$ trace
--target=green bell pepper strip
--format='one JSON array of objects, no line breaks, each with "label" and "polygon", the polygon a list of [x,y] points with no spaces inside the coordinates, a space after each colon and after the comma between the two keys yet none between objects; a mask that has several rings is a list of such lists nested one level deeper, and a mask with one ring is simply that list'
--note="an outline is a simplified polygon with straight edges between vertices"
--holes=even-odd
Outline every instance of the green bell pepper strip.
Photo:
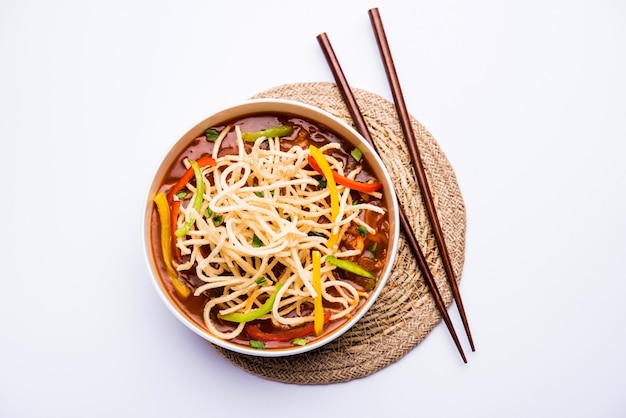
[{"label": "green bell pepper strip", "polygon": [[245,323],[250,322],[263,316],[271,311],[278,292],[282,288],[282,283],[278,282],[275,287],[275,290],[262,306],[254,310],[245,313],[235,312],[221,316],[221,319],[231,322],[241,323]]},{"label": "green bell pepper strip", "polygon": [[[202,173],[198,163],[194,160],[189,160],[189,163],[194,173],[196,181],[196,194],[194,199],[193,206],[196,212],[200,212],[204,196],[205,185]],[[180,238],[186,235],[189,231],[195,222],[195,218],[191,217],[188,221],[184,223],[182,227],[175,231],[175,235]]]},{"label": "green bell pepper strip", "polygon": [[289,135],[293,132],[292,126],[288,125],[280,125],[274,127],[268,128],[260,131],[254,132],[242,132],[242,140],[249,142],[253,142],[260,137],[269,138],[281,137]]},{"label": "green bell pepper strip", "polygon": [[348,260],[337,259],[336,257],[332,256],[327,256],[326,259],[327,262],[341,269],[352,273],[357,275],[371,279],[376,280],[376,276],[371,273],[357,264]]},{"label": "green bell pepper strip", "polygon": [[204,196],[205,186],[204,182],[203,175],[200,168],[198,163],[194,160],[190,160],[189,162],[194,171],[196,183],[196,193],[194,201],[194,209],[198,212],[200,212]]}]

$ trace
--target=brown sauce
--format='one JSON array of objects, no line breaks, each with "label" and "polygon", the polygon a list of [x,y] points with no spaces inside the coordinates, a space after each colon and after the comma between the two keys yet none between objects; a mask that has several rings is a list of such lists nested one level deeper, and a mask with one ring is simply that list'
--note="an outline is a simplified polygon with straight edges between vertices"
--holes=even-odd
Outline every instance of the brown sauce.
[{"label": "brown sauce", "polygon": [[[343,162],[346,172],[355,168],[357,164],[363,164],[362,170],[357,177],[357,181],[377,180],[365,161],[357,162],[350,155],[353,146],[324,127],[302,118],[286,115],[255,115],[213,127],[219,131],[229,124],[239,125],[242,131],[254,132],[279,125],[289,124],[294,128],[292,134],[281,138],[281,148],[285,150],[297,145],[306,148],[312,143],[318,147],[332,141],[341,144],[341,149],[333,151],[333,156],[338,160]],[[367,224],[377,229],[377,234],[368,234],[363,239],[353,225],[339,245],[345,249],[354,240],[364,239],[363,253],[352,260],[376,275],[382,271],[387,261],[387,253],[389,241],[390,225],[387,212],[383,215],[370,211],[363,211],[362,217]],[[203,317],[204,306],[210,294],[180,298],[169,281],[161,255],[159,218],[157,212],[153,209],[151,225],[151,233],[152,249],[159,274],[169,297],[189,319],[205,330]],[[195,159],[212,154],[214,144],[202,136],[193,140],[168,169],[158,190],[166,193],[186,170],[184,159]],[[374,281],[337,269],[337,274],[344,280],[351,282],[357,289],[370,290],[376,286]],[[233,128],[226,136],[221,144],[219,156],[237,153],[236,133]],[[203,283],[195,275],[193,270],[178,273],[193,289]],[[384,201],[372,197],[353,190],[353,198],[384,207]],[[323,335],[334,332],[347,318],[327,323]],[[265,348],[292,347],[292,342],[265,342]],[[249,339],[244,331],[241,335],[231,341],[248,346]],[[232,330],[232,325],[223,321],[220,326]],[[267,332],[271,332],[266,323],[262,328]],[[310,341],[315,339],[315,335],[310,335],[306,337]],[[245,143],[247,150],[252,147],[252,143]],[[366,301],[362,297],[360,306]],[[370,251],[375,247],[376,253]]]}]

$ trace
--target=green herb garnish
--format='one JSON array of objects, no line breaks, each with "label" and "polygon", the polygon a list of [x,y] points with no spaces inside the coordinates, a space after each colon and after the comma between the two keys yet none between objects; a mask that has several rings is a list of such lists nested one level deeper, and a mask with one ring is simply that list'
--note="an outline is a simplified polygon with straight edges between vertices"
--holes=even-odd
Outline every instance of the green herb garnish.
[{"label": "green herb garnish", "polygon": [[252,247],[257,248],[261,247],[264,245],[261,239],[255,234],[253,234],[252,243]]},{"label": "green herb garnish", "polygon": [[362,158],[363,154],[361,150],[358,148],[354,148],[351,152],[351,156],[358,162],[360,162]]},{"label": "green herb garnish", "polygon": [[376,253],[377,251],[377,243],[374,243],[370,248],[370,252],[373,254],[375,262],[376,261],[378,261]]},{"label": "green herb garnish", "polygon": [[295,338],[292,342],[293,345],[302,346],[306,345],[308,341],[306,339],[302,338]]},{"label": "green herb garnish", "polygon": [[363,237],[367,236],[368,232],[366,227],[362,225],[356,227],[356,231]]},{"label": "green herb garnish", "polygon": [[176,192],[176,197],[180,200],[184,200],[189,194],[190,193],[186,190],[182,190],[177,193]]},{"label": "green herb garnish", "polygon": [[249,344],[251,348],[260,349],[265,349],[265,345],[263,341],[255,340],[249,340]]},{"label": "green herb garnish", "polygon": [[205,132],[205,136],[207,141],[213,142],[216,141],[219,136],[219,132],[214,128],[208,128]]}]

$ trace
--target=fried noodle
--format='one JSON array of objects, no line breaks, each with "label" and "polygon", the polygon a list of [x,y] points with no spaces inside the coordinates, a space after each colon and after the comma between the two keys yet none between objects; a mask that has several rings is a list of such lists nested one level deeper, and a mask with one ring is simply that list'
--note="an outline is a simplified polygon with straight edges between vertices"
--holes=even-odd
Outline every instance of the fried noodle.
[{"label": "fried noodle", "polygon": [[[339,258],[358,255],[358,250],[340,250],[339,245],[327,249],[326,244],[333,228],[339,227],[339,240],[353,221],[371,231],[376,229],[358,218],[360,211],[367,210],[384,213],[384,209],[373,204],[353,202],[349,188],[338,185],[340,198],[339,213],[334,223],[330,221],[331,215],[328,189],[318,187],[319,175],[309,167],[307,160],[309,151],[296,145],[285,151],[281,150],[279,138],[257,139],[248,154],[238,126],[227,126],[217,140],[212,155],[218,164],[201,169],[205,185],[201,210],[197,213],[191,204],[182,207],[177,221],[179,227],[194,218],[195,222],[186,235],[177,239],[176,244],[185,261],[175,267],[180,271],[194,271],[203,284],[195,289],[196,297],[209,290],[219,292],[219,296],[210,298],[205,305],[203,316],[205,324],[212,333],[223,339],[233,339],[242,332],[245,324],[237,324],[234,329],[226,331],[217,325],[213,312],[219,316],[235,312],[245,313],[258,308],[275,291],[277,282],[283,282],[271,312],[259,318],[271,320],[277,326],[296,326],[313,321],[313,312],[303,307],[312,305],[316,293],[312,285],[312,251],[317,249],[322,254],[321,285],[323,301],[333,306],[331,320],[349,316],[358,306],[359,299],[368,295],[348,282],[337,279],[333,272],[336,267],[324,262],[325,255],[333,255]],[[327,152],[341,145],[330,143],[320,147],[333,170],[353,180],[361,168],[345,174],[343,165]],[[219,156],[220,143],[229,129],[235,129],[238,146],[238,154]],[[197,189],[191,181],[186,187],[194,194],[189,201],[195,200]]]}]

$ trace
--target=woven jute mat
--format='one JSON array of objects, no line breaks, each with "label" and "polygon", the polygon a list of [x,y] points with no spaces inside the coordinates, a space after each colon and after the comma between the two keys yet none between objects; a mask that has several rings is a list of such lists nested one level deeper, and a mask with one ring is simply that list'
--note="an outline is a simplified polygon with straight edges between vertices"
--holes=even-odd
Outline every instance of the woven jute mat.
[{"label": "woven jute mat", "polygon": [[[350,381],[367,376],[397,361],[421,342],[440,321],[441,317],[403,234],[392,274],[374,305],[354,327],[332,342],[318,349],[300,355],[275,358],[257,357],[240,354],[215,346],[224,357],[248,372],[270,380],[295,384],[326,384]],[[401,204],[410,220],[446,306],[451,304],[452,296],[428,220],[420,191],[416,183],[411,162],[393,103],[379,96],[360,89],[352,89],[383,161],[390,172]],[[411,121],[455,272],[460,281],[464,258],[466,220],[463,199],[452,167],[432,135],[412,116]],[[350,115],[335,84],[323,82],[309,82],[283,85],[258,94],[252,98],[277,98],[294,100],[318,107],[352,124]]]}]

